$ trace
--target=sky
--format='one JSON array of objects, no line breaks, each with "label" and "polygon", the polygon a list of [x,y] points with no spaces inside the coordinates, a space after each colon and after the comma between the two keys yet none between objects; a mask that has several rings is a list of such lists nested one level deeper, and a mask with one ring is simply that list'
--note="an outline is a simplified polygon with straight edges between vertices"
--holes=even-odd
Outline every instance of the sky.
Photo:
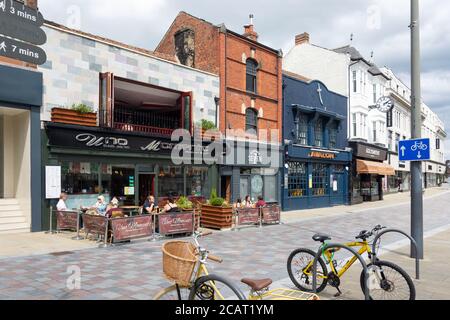
[{"label": "sky", "polygon": [[[349,44],[353,33],[353,45],[368,59],[373,51],[375,63],[380,67],[388,65],[408,86],[410,82],[410,0],[370,0],[366,1],[350,0],[280,0],[276,1],[260,0],[231,0],[223,1],[201,0],[77,0],[38,0],[39,8],[46,19],[80,30],[151,50],[155,48],[179,11],[185,11],[215,24],[225,23],[228,29],[243,33],[243,25],[249,23],[249,14],[253,14],[255,28],[260,37],[258,41],[277,49],[282,49],[285,54],[293,47],[295,35],[304,32],[309,32],[313,44],[328,48],[334,48]],[[422,89],[422,96],[427,105],[440,116],[450,134],[450,39],[450,1],[434,0],[421,0]],[[446,143],[446,157],[450,160],[450,136]]]}]

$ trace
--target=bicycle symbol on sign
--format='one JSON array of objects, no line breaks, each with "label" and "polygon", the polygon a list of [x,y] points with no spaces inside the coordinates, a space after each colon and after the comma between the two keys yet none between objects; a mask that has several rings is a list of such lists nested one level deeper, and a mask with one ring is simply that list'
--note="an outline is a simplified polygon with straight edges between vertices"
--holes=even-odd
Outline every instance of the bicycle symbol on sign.
[{"label": "bicycle symbol on sign", "polygon": [[428,146],[424,143],[421,141],[417,141],[414,143],[415,144],[411,146],[411,150],[414,151],[420,150],[424,151],[428,149]]}]

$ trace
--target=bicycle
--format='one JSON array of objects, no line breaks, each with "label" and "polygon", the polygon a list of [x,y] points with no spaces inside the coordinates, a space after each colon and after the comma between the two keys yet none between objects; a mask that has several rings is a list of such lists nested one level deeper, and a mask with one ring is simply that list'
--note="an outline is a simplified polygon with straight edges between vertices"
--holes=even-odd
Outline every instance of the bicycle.
[{"label": "bicycle", "polygon": [[415,142],[413,146],[411,147],[411,151],[415,151],[419,150],[426,151],[428,148],[428,146],[422,142],[421,141],[419,142]]},{"label": "bicycle", "polygon": [[[195,252],[199,258],[195,269],[189,283],[177,283],[175,279],[175,284],[162,290],[155,296],[155,300],[161,300],[170,298],[178,300],[183,300],[183,295],[189,300],[270,300],[320,300],[316,294],[304,292],[297,290],[279,288],[272,290],[268,289],[272,283],[272,279],[253,279],[245,278],[240,280],[250,288],[250,292],[247,298],[233,283],[227,279],[217,275],[209,274],[206,266],[208,260],[220,263],[224,260],[220,258],[212,255],[205,249],[200,246],[198,239],[202,235],[196,231],[193,236],[195,247]],[[202,236],[211,234],[209,233]]]},{"label": "bicycle", "polygon": [[[345,246],[359,248],[358,252],[361,256],[367,252],[370,263],[368,264],[369,274],[369,293],[372,300],[384,299],[391,300],[403,300],[401,298],[408,300],[415,300],[416,293],[414,283],[408,274],[399,266],[391,262],[379,260],[375,251],[373,253],[368,239],[386,227],[378,225],[370,231],[363,230],[355,238],[360,241],[346,243]],[[333,255],[340,249],[323,250],[321,257],[318,260],[317,269],[317,293],[322,292],[328,284],[339,292],[335,295],[339,297],[342,293],[339,287],[343,276],[357,260],[356,256],[351,257],[338,271],[338,264]],[[316,252],[305,248],[300,248],[292,252],[289,257],[287,262],[287,266],[289,277],[296,287],[305,292],[312,292],[312,268]],[[332,237],[322,234],[316,234],[312,237],[314,241],[322,243],[322,249]],[[360,285],[364,293],[366,284],[363,270],[360,277]],[[408,288],[401,295],[397,292],[404,288]],[[331,270],[328,272],[327,264]]]}]

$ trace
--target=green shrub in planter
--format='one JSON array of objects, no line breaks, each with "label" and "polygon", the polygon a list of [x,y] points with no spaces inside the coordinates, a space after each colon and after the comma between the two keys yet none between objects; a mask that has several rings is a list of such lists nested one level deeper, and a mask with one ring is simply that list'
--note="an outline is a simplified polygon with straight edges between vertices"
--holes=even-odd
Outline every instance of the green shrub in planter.
[{"label": "green shrub in planter", "polygon": [[193,203],[190,201],[189,201],[187,197],[183,196],[179,198],[176,203],[179,208],[187,210],[193,209]]},{"label": "green shrub in planter", "polygon": [[81,114],[92,113],[94,112],[93,108],[85,104],[73,104],[71,108],[72,110],[76,111],[76,112]]}]

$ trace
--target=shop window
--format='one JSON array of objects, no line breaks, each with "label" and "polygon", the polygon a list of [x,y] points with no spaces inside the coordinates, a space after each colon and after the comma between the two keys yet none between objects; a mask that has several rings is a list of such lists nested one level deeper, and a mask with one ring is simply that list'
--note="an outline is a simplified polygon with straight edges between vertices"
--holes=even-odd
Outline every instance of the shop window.
[{"label": "shop window", "polygon": [[338,128],[336,123],[334,123],[330,126],[329,131],[329,148],[337,148],[337,136]]},{"label": "shop window", "polygon": [[181,166],[161,166],[160,168],[158,186],[158,197],[176,197],[184,195],[184,178],[182,168]]},{"label": "shop window", "polygon": [[308,122],[307,115],[301,114],[299,117],[299,124],[297,136],[297,143],[301,145],[307,145],[308,143],[307,138],[308,126]]},{"label": "shop window", "polygon": [[63,161],[65,162],[61,162],[61,173],[62,179],[61,183],[62,191],[70,195],[82,195],[95,194],[97,195],[102,192],[99,183],[99,179],[98,164],[94,163],[86,162],[67,162]]},{"label": "shop window", "polygon": [[247,59],[246,64],[246,90],[250,92],[257,93],[257,71],[258,65],[256,61],[252,59]]},{"label": "shop window", "polygon": [[246,132],[257,135],[257,123],[258,115],[256,110],[251,108],[248,108],[246,111]]},{"label": "shop window", "polygon": [[267,175],[265,176],[264,177],[264,200],[268,203],[273,203],[277,202],[277,185],[278,187],[277,180],[277,176],[275,175]]},{"label": "shop window", "polygon": [[186,167],[186,194],[189,196],[194,196],[198,197],[202,196],[204,197],[208,197],[210,193],[210,187],[208,179],[208,167]]},{"label": "shop window", "polygon": [[191,67],[195,67],[195,34],[193,30],[189,29],[185,29],[175,34],[175,47],[176,55],[181,64]]},{"label": "shop window", "polygon": [[289,197],[302,197],[307,196],[307,176],[306,163],[296,162],[289,162],[288,165],[289,166],[288,173],[288,193]]},{"label": "shop window", "polygon": [[312,180],[313,184],[312,191],[313,196],[323,196],[327,194],[328,194],[327,181],[329,177],[328,172],[328,165],[322,164],[313,164],[312,167]]},{"label": "shop window", "polygon": [[314,145],[318,147],[322,147],[323,145],[323,122],[320,118],[319,120],[317,120],[314,128],[315,136],[315,141]]},{"label": "shop window", "polygon": [[135,185],[135,171],[133,165],[123,165],[119,166],[111,166],[111,175],[102,173],[102,181],[110,181],[110,191],[111,198],[115,197],[119,200],[121,204],[128,205],[134,205],[135,203],[136,186]]}]

